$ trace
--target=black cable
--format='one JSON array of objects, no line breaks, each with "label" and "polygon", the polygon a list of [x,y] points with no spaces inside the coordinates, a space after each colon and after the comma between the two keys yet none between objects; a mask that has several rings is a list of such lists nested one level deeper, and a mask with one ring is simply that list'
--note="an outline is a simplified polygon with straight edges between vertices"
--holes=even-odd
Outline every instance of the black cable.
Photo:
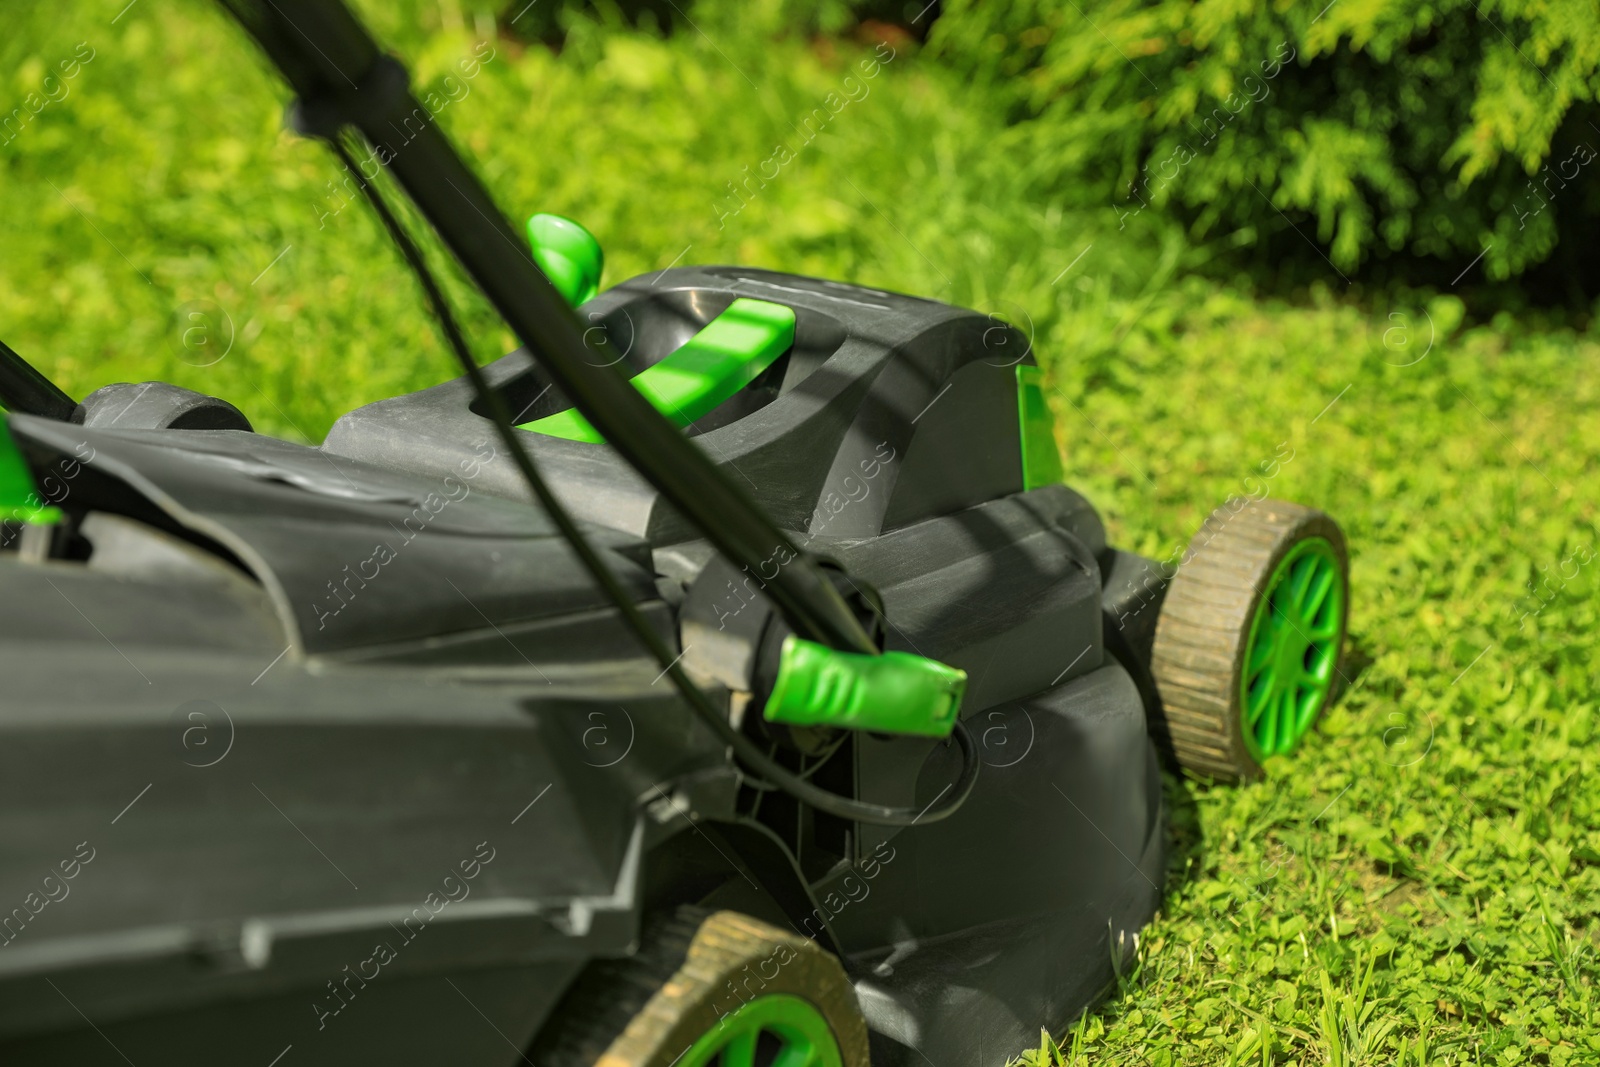
[{"label": "black cable", "polygon": [[[816,757],[816,761],[806,768],[804,755],[801,768],[797,773],[799,778],[809,780],[830,761],[848,739],[848,735],[843,734]],[[765,782],[751,780],[744,783],[759,793],[774,791],[777,787]],[[775,754],[778,746],[774,745],[769,757]]]},{"label": "black cable", "polygon": [[327,139],[342,165],[351,173],[418,280],[456,358],[489,413],[501,439],[536,498],[609,599],[617,606],[629,628],[659,663],[691,710],[731,748],[740,760],[763,776],[771,786],[810,806],[836,817],[875,825],[900,826],[936,822],[951,815],[966,801],[976,782],[979,760],[970,734],[958,720],[954,734],[963,756],[963,769],[959,778],[924,809],[875,804],[841,796],[793,774],[762,752],[758,745],[735,728],[679,666],[679,659],[643,617],[629,595],[543,480],[513,425],[500,393],[491,387],[470,352],[441,290],[413,241],[338,139]]}]

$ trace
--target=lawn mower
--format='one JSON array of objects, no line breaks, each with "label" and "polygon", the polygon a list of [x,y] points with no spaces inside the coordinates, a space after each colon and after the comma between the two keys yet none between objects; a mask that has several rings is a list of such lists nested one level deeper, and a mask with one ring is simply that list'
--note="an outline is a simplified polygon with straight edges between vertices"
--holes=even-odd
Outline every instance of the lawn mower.
[{"label": "lawn mower", "polygon": [[[1158,907],[1166,869],[1162,758],[1208,779],[1247,778],[1302,739],[1330,698],[1346,621],[1346,545],[1332,519],[1299,505],[1238,497],[1212,514],[1177,567],[1111,547],[1096,509],[1065,484],[1036,353],[1016,328],[977,312],[861,286],[733,266],[675,266],[601,290],[603,255],[587,229],[551,214],[514,228],[411,93],[406,73],[340,2],[228,0],[225,5],[290,84],[294,129],[328,142],[396,243],[463,371],[457,379],[349,411],[318,448],[261,435],[230,402],[162,382],[108,384],[79,401],[0,345],[0,577],[5,693],[0,725],[0,1063],[147,1064],[840,1067],[996,1064],[1070,1022],[1137,962],[1137,933]],[[350,153],[359,135],[524,346],[478,366],[409,229]]]}]

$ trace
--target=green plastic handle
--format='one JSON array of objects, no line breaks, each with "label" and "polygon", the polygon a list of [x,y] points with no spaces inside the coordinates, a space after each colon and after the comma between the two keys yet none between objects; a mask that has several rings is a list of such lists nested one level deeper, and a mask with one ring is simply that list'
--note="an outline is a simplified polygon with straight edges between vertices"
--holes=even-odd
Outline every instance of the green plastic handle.
[{"label": "green plastic handle", "polygon": [[54,524],[60,521],[61,513],[57,507],[42,505],[34,484],[32,474],[10,434],[5,418],[0,418],[0,520],[18,521],[35,524]]},{"label": "green plastic handle", "polygon": [[[742,389],[794,344],[795,312],[787,306],[741,297],[678,349],[630,379],[639,392],[673,424],[684,428],[704,416]],[[521,425],[522,429],[576,441],[599,442],[604,439],[576,409],[570,409]]]},{"label": "green plastic handle", "polygon": [[840,652],[790,634],[782,644],[777,679],[762,714],[767,720],[794,725],[825,725],[868,731],[947,738],[955,726],[967,680],[966,672],[918,655],[894,650],[877,655]]},{"label": "green plastic handle", "polygon": [[603,253],[597,239],[581,224],[563,216],[541,213],[528,218],[527,228],[532,254],[538,266],[569,304],[575,307],[596,296],[603,269]]}]

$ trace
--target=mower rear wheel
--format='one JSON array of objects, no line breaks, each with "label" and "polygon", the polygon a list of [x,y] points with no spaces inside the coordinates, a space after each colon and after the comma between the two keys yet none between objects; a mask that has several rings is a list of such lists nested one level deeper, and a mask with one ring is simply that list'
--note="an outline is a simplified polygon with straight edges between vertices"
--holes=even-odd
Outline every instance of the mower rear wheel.
[{"label": "mower rear wheel", "polygon": [[529,1054],[540,1067],[845,1067],[869,1067],[867,1030],[854,990],[837,959],[808,939],[736,912],[685,907],[646,922],[638,951],[631,958],[594,963],[561,1001]]},{"label": "mower rear wheel", "polygon": [[1348,557],[1344,538],[1337,524],[1322,511],[1280,501],[1236,499],[1213,512],[1191,543],[1185,560],[1171,583],[1158,622],[1150,666],[1162,701],[1168,742],[1180,765],[1198,774],[1227,781],[1258,776],[1267,757],[1291,751],[1311,728],[1333,695],[1348,612]]}]

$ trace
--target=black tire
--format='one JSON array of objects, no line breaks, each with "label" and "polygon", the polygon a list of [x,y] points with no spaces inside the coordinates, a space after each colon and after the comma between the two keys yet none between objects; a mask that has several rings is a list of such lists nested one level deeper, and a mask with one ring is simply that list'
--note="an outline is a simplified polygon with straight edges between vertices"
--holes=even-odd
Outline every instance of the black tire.
[{"label": "black tire", "polygon": [[529,1058],[540,1067],[671,1067],[697,1039],[715,1029],[720,1020],[758,995],[785,994],[806,1000],[826,1021],[840,1052],[843,1067],[869,1067],[867,1028],[853,988],[837,959],[808,939],[740,913],[685,906],[646,921],[637,953],[626,959],[600,961],[589,966],[563,998],[530,1049]]},{"label": "black tire", "polygon": [[[1262,769],[1245,742],[1241,679],[1251,627],[1271,577],[1297,544],[1316,537],[1329,541],[1336,556],[1339,588],[1335,657],[1342,652],[1348,609],[1348,551],[1338,523],[1321,511],[1286,502],[1237,498],[1212,513],[1193,540],[1161,606],[1150,664],[1162,704],[1166,743],[1182,767],[1201,776],[1233,781],[1259,776]],[[1319,718],[1338,691],[1336,684],[1315,711]]]}]

